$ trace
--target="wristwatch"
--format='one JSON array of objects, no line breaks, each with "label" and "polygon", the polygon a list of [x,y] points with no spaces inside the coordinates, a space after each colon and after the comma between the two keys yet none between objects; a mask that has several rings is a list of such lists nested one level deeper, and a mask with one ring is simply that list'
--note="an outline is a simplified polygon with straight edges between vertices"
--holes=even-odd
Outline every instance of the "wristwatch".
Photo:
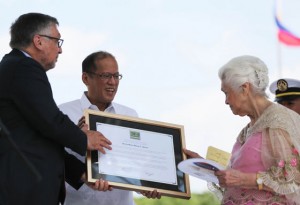
[{"label": "wristwatch", "polygon": [[262,179],[260,174],[258,172],[256,175],[256,182],[258,186],[258,190],[262,190],[263,188],[263,179]]}]

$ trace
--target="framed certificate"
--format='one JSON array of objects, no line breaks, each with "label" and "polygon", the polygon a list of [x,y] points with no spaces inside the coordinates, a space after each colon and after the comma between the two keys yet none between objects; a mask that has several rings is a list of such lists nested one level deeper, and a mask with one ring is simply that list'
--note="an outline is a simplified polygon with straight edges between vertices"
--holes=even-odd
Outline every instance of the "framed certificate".
[{"label": "framed certificate", "polygon": [[136,191],[152,191],[155,189],[163,195],[168,196],[186,199],[190,199],[190,188],[188,175],[178,169],[178,164],[187,158],[181,149],[185,147],[184,130],[183,126],[179,125],[120,115],[91,110],[85,110],[85,118],[90,130],[96,130],[100,132],[112,142],[112,150],[105,150],[106,154],[96,151],[87,151],[87,174],[89,183],[101,178],[109,182],[112,187]]}]

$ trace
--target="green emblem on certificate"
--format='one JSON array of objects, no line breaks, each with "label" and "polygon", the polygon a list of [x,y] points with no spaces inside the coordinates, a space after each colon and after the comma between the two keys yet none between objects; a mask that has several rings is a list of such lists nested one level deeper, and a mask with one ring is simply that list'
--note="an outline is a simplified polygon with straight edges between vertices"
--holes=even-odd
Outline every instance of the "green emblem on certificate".
[{"label": "green emblem on certificate", "polygon": [[131,139],[140,140],[140,132],[130,130],[130,137]]}]

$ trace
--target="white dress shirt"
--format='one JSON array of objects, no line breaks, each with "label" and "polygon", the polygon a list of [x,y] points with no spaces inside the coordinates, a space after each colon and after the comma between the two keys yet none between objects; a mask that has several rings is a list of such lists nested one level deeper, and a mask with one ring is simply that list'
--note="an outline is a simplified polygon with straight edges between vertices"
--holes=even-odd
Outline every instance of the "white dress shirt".
[{"label": "white dress shirt", "polygon": [[[65,205],[82,205],[86,204],[91,205],[95,204],[100,205],[134,205],[133,192],[124,190],[116,189],[109,191],[103,192],[94,190],[89,187],[85,184],[82,185],[79,190],[76,190],[67,183],[66,184],[66,194]],[[77,125],[79,119],[83,116],[83,111],[86,109],[99,110],[96,105],[92,105],[84,93],[81,98],[76,100],[61,104],[59,107],[62,112],[69,116],[70,119]],[[104,112],[112,113],[130,116],[136,117],[138,116],[136,111],[128,107],[112,102],[105,110]],[[74,155],[83,162],[85,162],[85,157],[78,154],[69,149],[65,149],[70,153]]]}]

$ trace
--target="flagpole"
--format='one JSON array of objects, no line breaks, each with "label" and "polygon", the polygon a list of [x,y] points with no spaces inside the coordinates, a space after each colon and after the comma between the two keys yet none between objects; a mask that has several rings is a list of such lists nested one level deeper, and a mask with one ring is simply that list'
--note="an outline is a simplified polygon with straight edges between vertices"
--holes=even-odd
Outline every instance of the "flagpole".
[{"label": "flagpole", "polygon": [[[281,51],[282,53],[281,48],[281,42],[279,38],[279,33],[277,33],[278,37],[277,36],[278,41],[277,52],[278,74],[278,78],[281,78],[282,76],[282,58]],[[282,1],[280,0],[276,0],[276,12],[278,16],[278,18],[280,18],[281,20],[282,14]]]},{"label": "flagpole", "polygon": [[277,60],[278,72],[278,78],[281,78],[282,76],[282,66],[281,51],[281,44],[278,40],[277,56]]},{"label": "flagpole", "polygon": [[279,77],[282,77],[283,72],[282,61],[282,50],[281,52],[282,47],[281,47],[283,44],[289,46],[300,46],[300,37],[297,36],[287,29],[281,22],[281,0],[276,0],[275,9],[275,21],[278,28],[278,44],[277,53],[278,73]]}]

